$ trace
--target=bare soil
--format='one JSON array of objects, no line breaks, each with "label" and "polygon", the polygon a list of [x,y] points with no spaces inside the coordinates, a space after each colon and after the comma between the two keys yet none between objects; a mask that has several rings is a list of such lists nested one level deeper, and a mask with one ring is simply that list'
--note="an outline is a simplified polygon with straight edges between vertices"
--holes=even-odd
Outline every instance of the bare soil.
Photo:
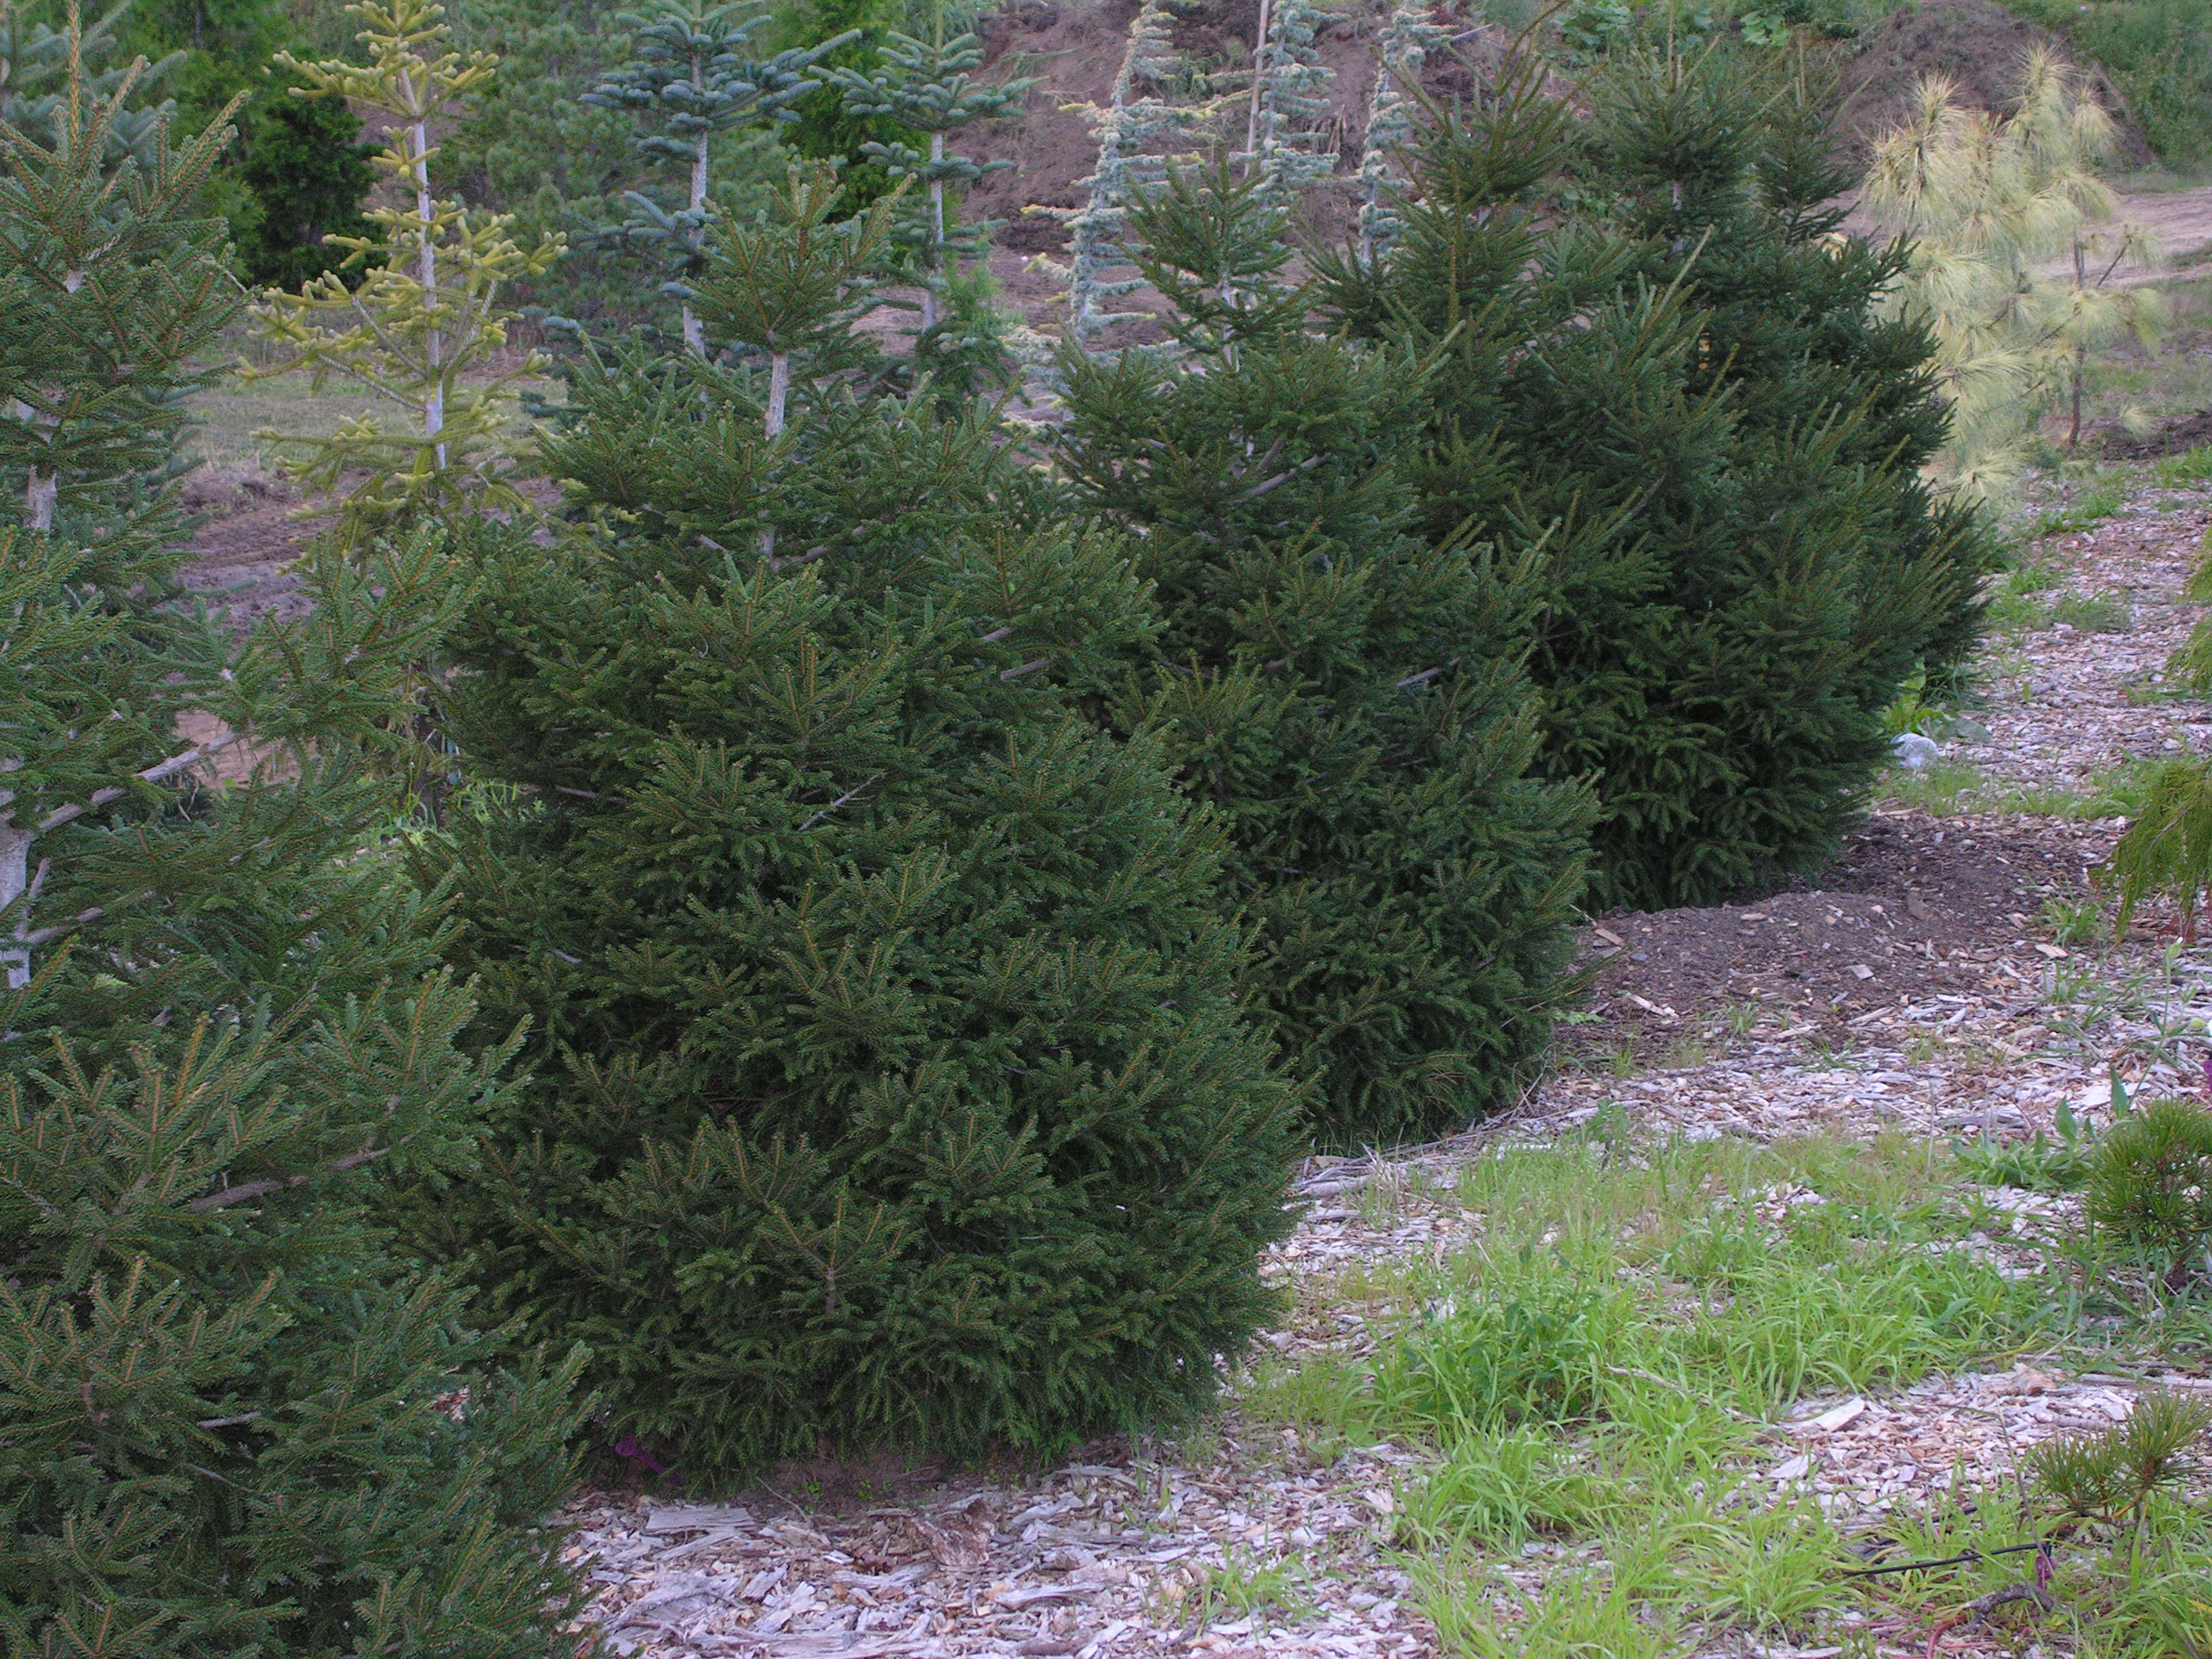
[{"label": "bare soil", "polygon": [[[1901,8],[1863,40],[1842,64],[1838,117],[1850,155],[1863,164],[1878,135],[1896,125],[1911,106],[1919,82],[1932,75],[1953,82],[1958,101],[1971,108],[2006,112],[2014,107],[2021,69],[2031,52],[2041,46],[2065,64],[2078,63],[2065,40],[2051,31],[2017,17],[1990,0],[1923,0]],[[2088,79],[2117,128],[2121,162],[2130,167],[2151,166],[2155,159],[2142,133],[2128,115],[2124,100],[2101,69],[2093,69]]]},{"label": "bare soil", "polygon": [[1719,906],[1603,916],[1585,939],[1595,1023],[1576,1028],[1574,1046],[1586,1053],[1637,1040],[1650,1028],[1678,1035],[1692,1022],[1750,1003],[1808,1035],[1838,1032],[1875,1006],[1910,1006],[1978,984],[1998,959],[2072,955],[2055,943],[2041,913],[2046,900],[2083,896],[2091,870],[2106,857],[2118,832],[2106,823],[2002,817],[1936,818],[1913,809],[1876,811],[1847,837],[1831,866],[1816,875]]}]

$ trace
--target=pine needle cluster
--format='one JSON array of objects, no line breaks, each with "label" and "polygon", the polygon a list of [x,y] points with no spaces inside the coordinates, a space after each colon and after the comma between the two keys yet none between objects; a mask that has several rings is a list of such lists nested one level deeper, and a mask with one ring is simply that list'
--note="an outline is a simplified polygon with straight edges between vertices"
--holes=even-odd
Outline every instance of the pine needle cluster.
[{"label": "pine needle cluster", "polygon": [[1936,343],[1934,365],[1952,422],[1932,474],[1942,487],[1971,499],[2005,496],[2015,483],[2042,416],[2063,404],[2071,413],[2067,442],[2078,441],[2087,353],[2130,333],[2148,343],[2164,316],[2156,289],[2114,280],[2122,264],[2153,264],[2156,249],[2141,228],[2114,222],[2115,197],[2097,173],[2116,143],[2111,117],[2052,54],[2039,49],[2027,59],[2015,111],[2004,114],[1964,108],[1942,78],[1922,82],[1910,118],[1878,143],[1862,198],[1881,228],[1904,239],[1905,263],[1887,302],[1894,313],[1927,328]]}]

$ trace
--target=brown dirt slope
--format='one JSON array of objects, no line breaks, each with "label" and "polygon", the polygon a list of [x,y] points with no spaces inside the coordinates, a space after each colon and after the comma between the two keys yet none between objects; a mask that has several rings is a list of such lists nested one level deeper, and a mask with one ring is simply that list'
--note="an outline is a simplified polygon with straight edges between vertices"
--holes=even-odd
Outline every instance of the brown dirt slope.
[{"label": "brown dirt slope", "polygon": [[[2021,68],[2031,51],[2043,46],[2067,63],[2078,62],[2063,39],[1987,0],[1923,0],[1900,9],[1862,41],[1841,66],[1839,119],[1851,155],[1863,161],[1876,137],[1894,125],[1909,107],[1921,79],[1936,75],[1954,82],[1960,102],[1978,109],[2007,111],[2013,107]],[[2121,162],[2130,167],[2148,166],[2154,159],[2147,141],[2127,112],[2124,100],[2101,69],[2092,69],[2090,82],[2118,128]]]}]

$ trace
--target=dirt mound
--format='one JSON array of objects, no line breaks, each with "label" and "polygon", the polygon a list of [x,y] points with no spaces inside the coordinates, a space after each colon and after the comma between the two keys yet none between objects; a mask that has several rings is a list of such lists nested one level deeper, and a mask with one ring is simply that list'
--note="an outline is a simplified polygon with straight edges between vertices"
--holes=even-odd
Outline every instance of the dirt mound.
[{"label": "dirt mound", "polygon": [[1984,982],[1994,961],[2010,953],[2037,962],[2051,938],[2041,908],[2047,899],[2082,892],[2089,869],[2107,857],[2115,834],[2107,825],[2051,820],[1933,818],[1915,811],[1875,814],[1847,837],[1830,868],[1747,902],[1606,917],[1588,941],[1598,967],[1593,1008],[1601,1020],[1597,1033],[1581,1032],[1582,1042],[1683,1029],[1677,1025],[1743,1004],[1767,1006],[1809,1029],[1838,1030],[1870,1009],[1942,997]]},{"label": "dirt mound", "polygon": [[[1936,75],[1954,82],[1960,102],[1972,108],[2008,112],[2014,106],[2021,67],[2033,48],[2043,46],[2069,64],[2081,63],[2062,38],[1986,0],[1922,0],[1900,9],[1866,37],[1842,68],[1839,123],[1851,158],[1863,164],[1878,137],[1895,125],[1910,108],[1920,80]],[[2149,145],[2127,111],[2124,100],[2100,67],[2090,69],[2090,84],[2118,128],[2119,161],[2130,167],[2148,166],[2154,161]]]}]

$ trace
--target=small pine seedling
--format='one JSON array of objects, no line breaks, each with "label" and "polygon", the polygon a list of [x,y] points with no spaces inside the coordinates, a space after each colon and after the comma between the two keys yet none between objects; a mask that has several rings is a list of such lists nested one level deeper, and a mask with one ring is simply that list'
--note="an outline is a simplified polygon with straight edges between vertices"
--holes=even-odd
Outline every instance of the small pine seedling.
[{"label": "small pine seedling", "polygon": [[2157,1100],[2119,1119],[2106,1134],[2093,1159],[2085,1198],[2085,1212],[2092,1222],[2122,1241],[2169,1255],[2172,1274],[2179,1275],[2212,1242],[2212,1112],[2188,1099]]},{"label": "small pine seedling", "polygon": [[2212,769],[2200,763],[2177,760],[2161,766],[2149,780],[2142,811],[2115,848],[2106,870],[2117,885],[2116,937],[2123,934],[2135,910],[2147,897],[2170,897],[2179,908],[2183,942],[2194,942],[2197,908],[2208,884],[2212,884]]},{"label": "small pine seedling", "polygon": [[2212,1426],[2212,1401],[2188,1400],[2163,1390],[2142,1394],[2125,1422],[2101,1433],[2067,1437],[2044,1443],[2028,1453],[2027,1466],[2038,1486],[2076,1516],[2112,1522],[2141,1518],[2154,1491],[2185,1480],[2194,1467],[2188,1451]]}]

